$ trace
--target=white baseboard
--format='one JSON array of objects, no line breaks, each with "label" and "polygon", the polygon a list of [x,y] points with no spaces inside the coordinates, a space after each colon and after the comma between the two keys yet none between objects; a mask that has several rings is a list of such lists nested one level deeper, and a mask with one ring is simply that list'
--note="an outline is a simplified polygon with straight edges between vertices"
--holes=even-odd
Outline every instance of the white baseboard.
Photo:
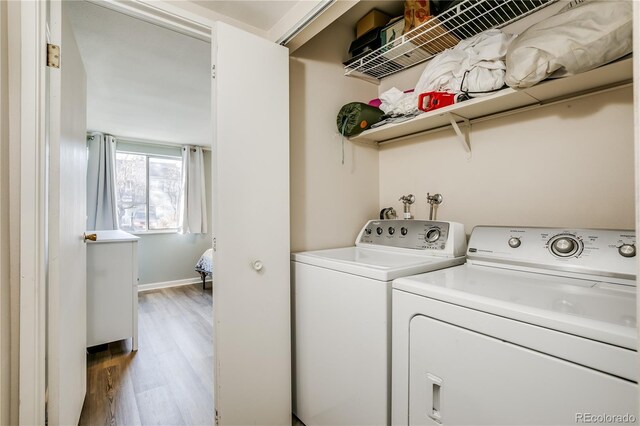
[{"label": "white baseboard", "polygon": [[[160,289],[165,288],[176,287],[195,284],[202,284],[202,278],[194,278],[185,279],[162,282],[139,284],[138,287],[138,292]],[[206,279],[207,284],[212,282],[210,278]]]}]

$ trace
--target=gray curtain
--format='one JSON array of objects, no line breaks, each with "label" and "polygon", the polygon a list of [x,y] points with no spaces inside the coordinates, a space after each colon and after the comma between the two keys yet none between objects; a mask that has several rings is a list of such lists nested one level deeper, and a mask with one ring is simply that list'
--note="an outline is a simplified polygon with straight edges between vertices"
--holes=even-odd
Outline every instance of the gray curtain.
[{"label": "gray curtain", "polygon": [[87,181],[87,230],[113,230],[118,228],[116,197],[115,162],[116,140],[113,136],[95,132],[88,137],[88,158]]},{"label": "gray curtain", "polygon": [[207,233],[207,216],[205,182],[204,159],[202,148],[195,146],[184,146],[182,149],[182,194],[180,224],[180,232],[184,234],[189,233]]}]

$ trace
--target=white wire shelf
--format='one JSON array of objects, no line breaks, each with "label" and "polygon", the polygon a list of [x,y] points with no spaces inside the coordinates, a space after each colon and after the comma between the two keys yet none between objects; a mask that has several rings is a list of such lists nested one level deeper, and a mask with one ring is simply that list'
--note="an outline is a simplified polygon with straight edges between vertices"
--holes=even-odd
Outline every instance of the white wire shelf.
[{"label": "white wire shelf", "polygon": [[471,37],[489,29],[500,28],[556,2],[558,0],[462,0],[461,2],[427,21],[409,32],[345,66],[345,75],[369,79],[381,79],[426,61],[441,52],[456,45],[459,41]]}]

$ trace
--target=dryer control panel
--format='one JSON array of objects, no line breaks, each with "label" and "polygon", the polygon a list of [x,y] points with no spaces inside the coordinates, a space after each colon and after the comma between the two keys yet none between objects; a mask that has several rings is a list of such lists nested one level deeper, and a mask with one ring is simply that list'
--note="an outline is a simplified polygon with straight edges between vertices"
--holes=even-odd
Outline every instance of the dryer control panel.
[{"label": "dryer control panel", "polygon": [[635,232],[631,230],[569,229],[561,228],[500,227],[478,226],[472,232],[467,253],[470,263],[489,262],[511,265],[516,268],[521,267],[541,268],[568,272],[635,280],[636,262],[636,239]]},{"label": "dryer control panel", "polygon": [[370,220],[362,229],[356,241],[356,246],[363,246],[393,248],[404,250],[418,251],[429,255],[454,257],[463,256],[466,249],[466,239],[463,225],[455,222],[415,220]]}]

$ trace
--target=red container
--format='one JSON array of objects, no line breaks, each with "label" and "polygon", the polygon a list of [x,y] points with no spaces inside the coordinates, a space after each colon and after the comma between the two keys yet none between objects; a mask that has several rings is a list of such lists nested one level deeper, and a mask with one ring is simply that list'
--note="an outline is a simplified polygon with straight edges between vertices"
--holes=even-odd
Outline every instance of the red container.
[{"label": "red container", "polygon": [[430,92],[421,93],[418,98],[418,107],[421,111],[425,111],[425,112],[451,105],[455,103],[456,94],[444,92],[438,92],[434,91]]}]

